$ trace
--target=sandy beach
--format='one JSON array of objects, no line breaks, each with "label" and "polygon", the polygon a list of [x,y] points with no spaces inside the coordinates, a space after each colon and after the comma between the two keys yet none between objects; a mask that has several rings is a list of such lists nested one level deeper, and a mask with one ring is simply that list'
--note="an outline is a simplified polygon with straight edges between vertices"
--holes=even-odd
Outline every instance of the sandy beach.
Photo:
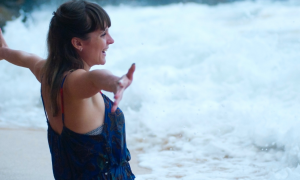
[{"label": "sandy beach", "polygon": [[[53,180],[54,178],[52,172],[51,161],[50,154],[47,141],[47,130],[38,130],[16,129],[0,129],[0,179],[11,180]],[[131,151],[132,160],[130,162],[132,169],[133,173],[137,176],[142,174],[146,174],[151,173],[151,170],[146,169],[139,166],[137,157],[138,153],[134,151]]]}]

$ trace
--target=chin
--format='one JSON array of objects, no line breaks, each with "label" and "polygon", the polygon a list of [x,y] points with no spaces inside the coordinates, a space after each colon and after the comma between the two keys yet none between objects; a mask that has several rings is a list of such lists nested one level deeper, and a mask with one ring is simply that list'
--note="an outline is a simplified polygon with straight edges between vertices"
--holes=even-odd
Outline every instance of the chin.
[{"label": "chin", "polygon": [[105,65],[106,61],[102,61],[104,62],[100,62],[99,65]]}]

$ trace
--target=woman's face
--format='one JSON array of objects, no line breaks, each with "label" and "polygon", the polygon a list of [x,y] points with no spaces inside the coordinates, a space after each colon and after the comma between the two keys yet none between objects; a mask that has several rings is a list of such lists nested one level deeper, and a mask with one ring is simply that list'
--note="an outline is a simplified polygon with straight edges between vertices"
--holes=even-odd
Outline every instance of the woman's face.
[{"label": "woman's face", "polygon": [[102,30],[97,30],[93,32],[89,33],[89,39],[85,41],[83,41],[82,47],[83,47],[82,51],[80,53],[81,58],[86,62],[89,67],[91,67],[94,65],[104,65],[106,61],[105,56],[106,58],[106,52],[110,44],[114,43],[114,41],[110,35],[108,31],[108,27],[104,31]]}]

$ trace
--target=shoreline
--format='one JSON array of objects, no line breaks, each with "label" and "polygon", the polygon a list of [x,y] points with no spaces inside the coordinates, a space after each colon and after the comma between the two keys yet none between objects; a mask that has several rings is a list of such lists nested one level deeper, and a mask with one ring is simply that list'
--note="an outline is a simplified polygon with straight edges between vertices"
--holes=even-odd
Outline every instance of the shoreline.
[{"label": "shoreline", "polygon": [[[52,171],[51,157],[47,140],[47,130],[42,129],[20,128],[0,128],[0,179],[12,180],[16,180],[20,179],[25,180],[41,180],[39,179],[47,180],[54,179]],[[130,151],[132,158],[130,162],[129,162],[133,172],[136,176],[146,174],[150,174],[151,170],[144,168],[140,167],[138,163],[138,152],[134,151]]]}]

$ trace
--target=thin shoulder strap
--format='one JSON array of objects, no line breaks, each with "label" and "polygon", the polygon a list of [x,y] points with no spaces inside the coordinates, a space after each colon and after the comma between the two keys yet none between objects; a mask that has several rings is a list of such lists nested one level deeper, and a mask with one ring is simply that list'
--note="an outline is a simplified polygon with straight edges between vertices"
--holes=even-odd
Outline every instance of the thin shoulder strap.
[{"label": "thin shoulder strap", "polygon": [[69,71],[69,73],[65,75],[65,76],[62,81],[60,89],[61,100],[61,104],[62,118],[63,125],[65,125],[64,122],[64,108],[63,93],[63,85],[68,74],[72,72],[75,71],[73,69]]},{"label": "thin shoulder strap", "polygon": [[63,93],[63,85],[66,78],[68,74],[66,76],[65,74],[65,78],[64,76],[62,83],[61,84],[60,92],[61,98],[61,104],[62,118],[63,125],[65,125],[64,122],[64,108]]},{"label": "thin shoulder strap", "polygon": [[44,110],[45,116],[47,120],[47,123],[49,123],[48,115],[46,111],[44,102],[42,94],[42,82],[43,76],[42,74],[41,81],[41,88],[40,89],[42,102]]},{"label": "thin shoulder strap", "polygon": [[47,112],[46,112],[43,98],[42,93],[42,82],[41,84],[41,97],[43,105],[45,116],[47,120],[47,123],[49,123]]}]

